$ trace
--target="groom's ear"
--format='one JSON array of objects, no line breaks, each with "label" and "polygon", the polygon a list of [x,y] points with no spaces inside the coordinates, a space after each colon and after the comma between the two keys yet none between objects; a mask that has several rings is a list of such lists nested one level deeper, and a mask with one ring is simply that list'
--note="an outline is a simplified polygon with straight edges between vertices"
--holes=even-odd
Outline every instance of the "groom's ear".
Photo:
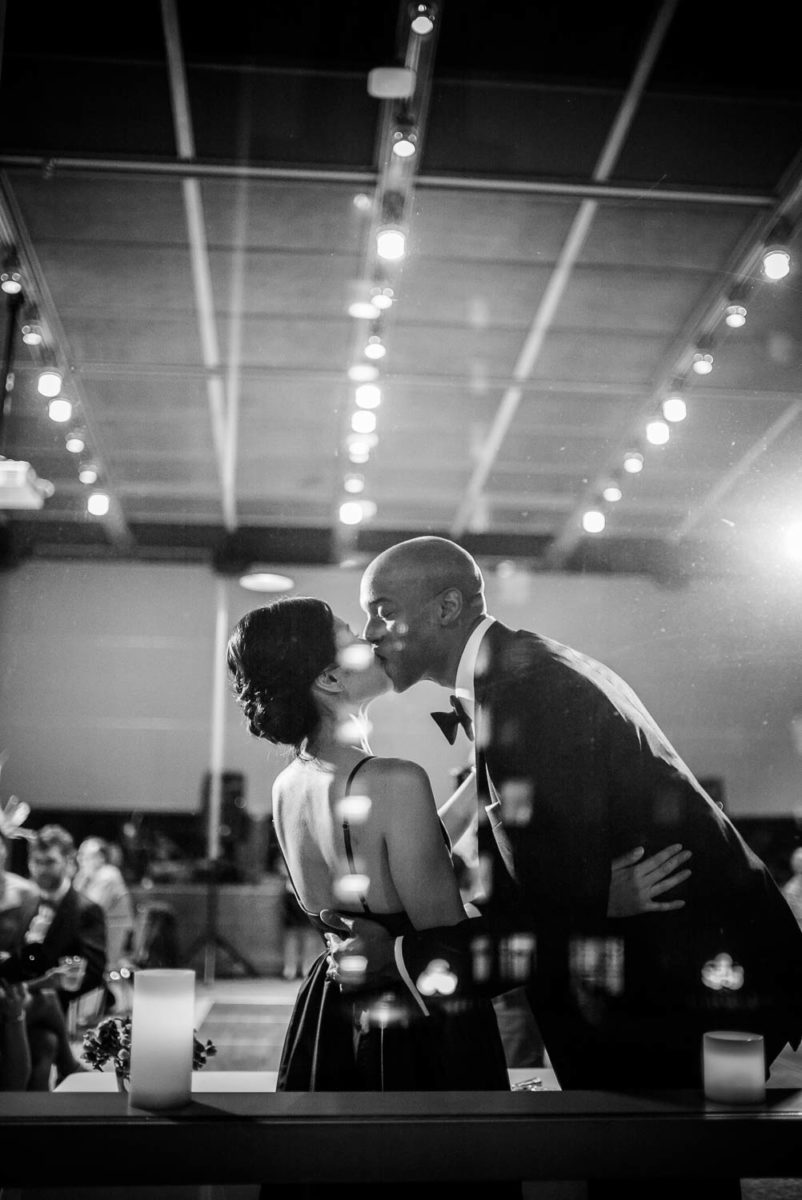
[{"label": "groom's ear", "polygon": [[448,626],[455,624],[463,612],[464,604],[462,593],[458,588],[447,588],[439,596],[439,612],[441,624]]}]

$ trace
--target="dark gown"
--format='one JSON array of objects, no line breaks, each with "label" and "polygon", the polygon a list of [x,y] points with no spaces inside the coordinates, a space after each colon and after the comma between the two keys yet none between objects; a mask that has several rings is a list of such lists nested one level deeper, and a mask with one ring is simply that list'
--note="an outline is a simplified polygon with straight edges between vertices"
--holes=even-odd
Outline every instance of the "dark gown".
[{"label": "dark gown", "polygon": [[[327,964],[325,951],[316,960],[300,988],[286,1034],[278,1071],[277,1090],[304,1091],[375,1091],[510,1090],[506,1062],[492,1003],[487,998],[452,1001],[439,997],[428,1004],[430,1014],[425,1016],[404,986],[343,996],[337,983],[326,978]],[[414,931],[406,913],[373,913],[363,897],[361,912],[343,911],[343,915],[364,917],[382,925],[393,938]],[[355,872],[348,823],[343,821],[343,835],[350,872]],[[304,910],[310,923],[323,934],[331,931],[317,915]],[[367,759],[362,759],[351,772],[344,792],[348,796],[356,773]]]}]

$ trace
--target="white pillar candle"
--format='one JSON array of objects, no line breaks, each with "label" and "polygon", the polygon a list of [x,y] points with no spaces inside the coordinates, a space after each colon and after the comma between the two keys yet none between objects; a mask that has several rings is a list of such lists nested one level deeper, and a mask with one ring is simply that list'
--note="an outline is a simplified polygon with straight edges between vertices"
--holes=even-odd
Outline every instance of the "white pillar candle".
[{"label": "white pillar candle", "polygon": [[195,972],[191,970],[153,969],[135,972],[132,1017],[131,1044],[130,1105],[147,1109],[166,1109],[180,1107],[190,1102],[194,1036]]},{"label": "white pillar candle", "polygon": [[708,1099],[725,1103],[760,1103],[765,1100],[765,1060],[763,1036],[754,1033],[731,1031],[715,1031],[703,1033],[703,1061],[704,1093]]}]

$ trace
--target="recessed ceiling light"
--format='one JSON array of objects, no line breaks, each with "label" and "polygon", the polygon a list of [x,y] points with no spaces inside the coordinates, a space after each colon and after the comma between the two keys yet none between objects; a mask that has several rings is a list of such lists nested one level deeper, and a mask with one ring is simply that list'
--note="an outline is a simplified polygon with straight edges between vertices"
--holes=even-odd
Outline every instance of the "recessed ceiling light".
[{"label": "recessed ceiling light", "polygon": [[290,590],[294,585],[294,580],[288,576],[276,573],[267,566],[260,564],[252,564],[239,578],[240,585],[247,590],[268,593],[278,593]]}]

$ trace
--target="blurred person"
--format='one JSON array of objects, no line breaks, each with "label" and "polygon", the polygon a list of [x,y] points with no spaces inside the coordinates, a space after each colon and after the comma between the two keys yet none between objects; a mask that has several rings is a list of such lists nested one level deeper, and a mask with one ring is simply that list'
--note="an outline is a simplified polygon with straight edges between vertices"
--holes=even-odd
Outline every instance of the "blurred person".
[{"label": "blurred person", "polygon": [[790,857],[791,876],[782,887],[782,892],[800,926],[802,927],[802,847],[797,847]]},{"label": "blurred person", "polygon": [[115,969],[130,955],[135,925],[134,907],[130,892],[117,862],[115,862],[113,845],[102,838],[92,836],[84,839],[78,847],[77,856],[78,869],[73,879],[73,888],[103,908],[106,920],[107,948],[106,958],[108,969]]},{"label": "blurred person", "polygon": [[0,1091],[23,1091],[27,1089],[31,1071],[31,1058],[26,1026],[26,1008],[30,999],[24,983],[5,981],[0,974]]},{"label": "blurred person", "polygon": [[[29,840],[35,835],[23,825],[30,813],[29,805],[21,801],[15,796],[11,796],[5,805],[0,805],[0,956],[7,954],[20,954],[23,936],[38,905],[38,890],[32,881],[8,870],[6,865],[10,857],[10,841],[19,839]],[[0,756],[0,775],[8,754],[4,751]]]},{"label": "blurred person", "polygon": [[74,841],[68,831],[57,825],[46,825],[35,833],[28,846],[28,868],[39,895],[37,909],[25,933],[22,954],[23,968],[28,978],[47,979],[49,985],[38,990],[26,1015],[32,1062],[30,1090],[48,1090],[54,1064],[59,1078],[80,1067],[69,1051],[64,1019],[71,1000],[97,988],[105,991],[111,1004],[113,999],[105,987],[106,949],[106,924],[103,909],[77,891],[72,884],[75,859]]}]

